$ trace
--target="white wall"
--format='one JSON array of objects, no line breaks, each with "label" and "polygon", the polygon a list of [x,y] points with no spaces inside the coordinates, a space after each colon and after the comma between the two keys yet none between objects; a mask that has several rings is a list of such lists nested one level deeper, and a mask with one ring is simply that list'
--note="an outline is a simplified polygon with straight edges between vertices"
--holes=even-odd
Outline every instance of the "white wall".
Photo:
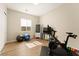
[{"label": "white wall", "polygon": [[78,35],[77,39],[76,40],[70,39],[68,43],[68,46],[74,47],[79,49],[79,44],[78,46],[79,42],[79,4],[65,4],[57,8],[56,9],[51,11],[44,15],[40,17],[40,23],[44,25],[42,26],[46,26],[47,24],[51,25],[54,29],[58,31],[57,34],[60,41],[63,42],[66,38],[67,34],[66,36],[66,32],[72,32]]},{"label": "white wall", "polygon": [[7,23],[6,14],[5,16],[4,12],[7,12],[6,7],[4,4],[0,4],[0,52],[2,50],[7,39]]},{"label": "white wall", "polygon": [[[35,34],[35,25],[39,23],[39,17],[37,16],[35,16],[23,13],[16,11],[8,9],[7,12],[8,10],[8,42],[13,41],[14,41],[16,40],[16,36],[21,32],[21,28],[20,23],[21,18],[29,19],[32,20],[32,27],[30,32],[29,30],[29,32],[31,36]],[[27,32],[27,31],[26,30],[26,32]]]}]

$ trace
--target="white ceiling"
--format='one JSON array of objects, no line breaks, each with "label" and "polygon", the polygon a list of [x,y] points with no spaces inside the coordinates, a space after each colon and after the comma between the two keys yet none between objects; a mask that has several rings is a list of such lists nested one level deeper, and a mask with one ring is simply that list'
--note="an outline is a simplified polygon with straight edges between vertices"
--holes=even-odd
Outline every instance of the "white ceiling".
[{"label": "white ceiling", "polygon": [[33,15],[39,16],[43,15],[48,12],[60,6],[61,5],[63,4],[59,3],[41,3],[36,5],[32,3],[8,3],[7,6],[10,10],[11,9],[22,12],[27,13]]}]

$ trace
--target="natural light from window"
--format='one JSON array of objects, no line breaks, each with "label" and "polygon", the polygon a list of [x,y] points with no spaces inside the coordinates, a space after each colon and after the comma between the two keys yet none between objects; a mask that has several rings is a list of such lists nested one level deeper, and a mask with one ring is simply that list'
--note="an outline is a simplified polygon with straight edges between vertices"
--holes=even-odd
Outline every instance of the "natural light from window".
[{"label": "natural light from window", "polygon": [[30,27],[31,27],[32,23],[32,21],[27,19],[22,18],[21,21],[21,26]]}]

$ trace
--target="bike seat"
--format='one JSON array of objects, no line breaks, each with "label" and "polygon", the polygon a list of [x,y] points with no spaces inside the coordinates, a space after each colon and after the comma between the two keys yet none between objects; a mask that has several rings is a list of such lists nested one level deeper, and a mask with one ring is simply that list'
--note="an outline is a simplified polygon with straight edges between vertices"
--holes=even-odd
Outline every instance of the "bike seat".
[{"label": "bike seat", "polygon": [[66,32],[66,34],[70,34],[68,35],[74,34],[70,32]]}]

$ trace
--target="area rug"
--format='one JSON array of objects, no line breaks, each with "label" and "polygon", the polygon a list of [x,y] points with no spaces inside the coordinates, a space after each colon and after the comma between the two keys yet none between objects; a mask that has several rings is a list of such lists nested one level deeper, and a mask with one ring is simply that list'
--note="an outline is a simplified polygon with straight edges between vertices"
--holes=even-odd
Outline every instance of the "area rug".
[{"label": "area rug", "polygon": [[32,43],[28,43],[25,45],[29,48],[32,48],[36,46],[36,45]]},{"label": "area rug", "polygon": [[42,43],[38,41],[33,41],[35,42],[27,43],[26,44],[26,45],[28,48],[32,48],[38,46],[38,45],[42,45]]},{"label": "area rug", "polygon": [[37,45],[41,45],[43,44],[38,41],[34,41],[33,44]]}]

